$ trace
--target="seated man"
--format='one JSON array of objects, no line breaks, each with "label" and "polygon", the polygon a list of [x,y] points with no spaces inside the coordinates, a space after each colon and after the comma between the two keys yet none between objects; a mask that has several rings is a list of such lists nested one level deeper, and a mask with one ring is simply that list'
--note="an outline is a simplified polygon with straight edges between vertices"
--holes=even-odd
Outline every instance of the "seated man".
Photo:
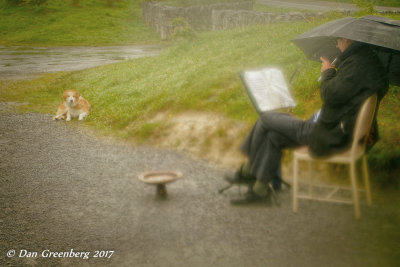
[{"label": "seated man", "polygon": [[280,171],[282,150],[286,148],[293,148],[305,145],[309,146],[310,152],[317,157],[326,157],[347,148],[350,143],[357,114],[362,103],[372,94],[377,93],[379,102],[388,90],[388,80],[385,70],[376,54],[365,44],[338,37],[336,46],[341,52],[334,66],[326,59],[322,57],[320,95],[323,102],[320,112],[316,113],[308,120],[302,120],[287,114],[275,112],[266,112],[261,115],[241,147],[242,152],[248,157],[248,161],[233,175],[224,178],[231,183],[250,183],[250,189],[245,198],[231,201],[232,204],[244,204],[263,201],[270,197],[271,190],[280,188]]}]

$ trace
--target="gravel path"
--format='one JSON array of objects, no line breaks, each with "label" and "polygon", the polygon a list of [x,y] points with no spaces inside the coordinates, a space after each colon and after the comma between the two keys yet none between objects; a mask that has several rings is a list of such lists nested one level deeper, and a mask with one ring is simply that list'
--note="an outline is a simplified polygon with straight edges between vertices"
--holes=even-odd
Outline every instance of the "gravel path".
[{"label": "gravel path", "polygon": [[[398,192],[375,192],[373,206],[369,208],[362,205],[362,220],[356,221],[353,216],[353,209],[345,205],[308,202],[300,202],[299,214],[292,213],[289,192],[282,192],[281,197],[282,203],[280,207],[254,206],[241,208],[229,206],[229,198],[237,195],[239,190],[233,189],[221,195],[216,190],[225,185],[221,178],[223,171],[209,163],[193,159],[181,153],[151,148],[130,146],[108,139],[100,139],[85,132],[75,123],[53,122],[50,115],[38,114],[17,114],[5,110],[6,104],[2,103],[0,107],[0,233],[0,266],[19,266],[23,265],[52,266],[269,266],[397,266],[400,261],[400,222]],[[183,174],[182,179],[168,185],[169,199],[162,201],[155,198],[155,189],[137,180],[138,173],[149,170],[180,170]],[[70,252],[72,248],[74,252],[90,252],[89,259],[44,257],[49,252]],[[114,252],[110,259],[93,257],[96,250]],[[15,257],[6,257],[11,250],[15,250]]]}]

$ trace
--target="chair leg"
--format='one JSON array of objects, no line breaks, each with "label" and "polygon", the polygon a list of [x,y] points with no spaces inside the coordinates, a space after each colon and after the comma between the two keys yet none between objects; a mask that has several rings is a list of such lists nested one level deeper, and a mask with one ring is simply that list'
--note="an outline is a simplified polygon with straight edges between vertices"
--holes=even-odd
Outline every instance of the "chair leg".
[{"label": "chair leg", "polygon": [[295,155],[293,159],[293,212],[297,212],[298,210],[298,160]]},{"label": "chair leg", "polygon": [[363,157],[363,174],[365,187],[366,193],[367,204],[370,206],[372,203],[371,191],[370,186],[369,172],[368,170],[367,159],[365,155]]},{"label": "chair leg", "polygon": [[360,211],[358,194],[357,179],[356,168],[354,160],[350,165],[350,173],[352,189],[353,202],[355,211],[355,218],[358,219],[360,218]]}]

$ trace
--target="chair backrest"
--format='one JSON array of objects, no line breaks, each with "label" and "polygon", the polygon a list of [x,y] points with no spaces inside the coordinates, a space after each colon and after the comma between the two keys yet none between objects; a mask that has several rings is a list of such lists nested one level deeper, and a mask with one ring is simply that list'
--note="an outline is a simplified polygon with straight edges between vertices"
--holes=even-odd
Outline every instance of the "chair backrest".
[{"label": "chair backrest", "polygon": [[377,95],[375,94],[366,99],[362,105],[358,114],[357,117],[353,134],[353,139],[350,153],[354,156],[361,151],[364,154],[368,135],[370,131],[374,117],[375,112],[377,104]]}]

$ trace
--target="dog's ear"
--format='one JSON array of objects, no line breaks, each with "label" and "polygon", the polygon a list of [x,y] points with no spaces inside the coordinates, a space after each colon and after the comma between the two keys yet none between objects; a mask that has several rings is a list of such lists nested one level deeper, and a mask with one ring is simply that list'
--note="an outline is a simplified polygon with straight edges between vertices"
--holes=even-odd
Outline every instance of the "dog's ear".
[{"label": "dog's ear", "polygon": [[74,94],[75,99],[78,100],[80,96],[79,92],[75,91]]},{"label": "dog's ear", "polygon": [[65,102],[68,97],[69,96],[68,91],[65,91],[63,94],[63,99]]}]

